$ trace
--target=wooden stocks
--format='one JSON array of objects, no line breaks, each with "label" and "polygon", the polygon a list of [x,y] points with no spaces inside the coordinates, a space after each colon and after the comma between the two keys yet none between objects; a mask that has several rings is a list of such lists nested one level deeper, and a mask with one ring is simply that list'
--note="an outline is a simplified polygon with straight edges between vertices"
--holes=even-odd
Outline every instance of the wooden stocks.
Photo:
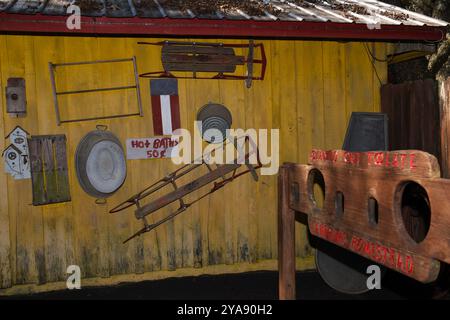
[{"label": "wooden stocks", "polygon": [[[289,209],[283,212],[299,211],[307,214],[309,227],[312,234],[372,260],[424,283],[432,282],[437,278],[440,267],[440,260],[450,264],[450,180],[440,178],[440,169],[436,158],[428,153],[412,150],[402,151],[354,153],[337,150],[333,151],[312,150],[308,165],[286,164],[280,175],[288,174],[285,184],[289,190],[282,189],[280,196],[282,202],[287,196]],[[314,190],[315,181],[323,185],[325,197],[322,205],[315,199]]]}]

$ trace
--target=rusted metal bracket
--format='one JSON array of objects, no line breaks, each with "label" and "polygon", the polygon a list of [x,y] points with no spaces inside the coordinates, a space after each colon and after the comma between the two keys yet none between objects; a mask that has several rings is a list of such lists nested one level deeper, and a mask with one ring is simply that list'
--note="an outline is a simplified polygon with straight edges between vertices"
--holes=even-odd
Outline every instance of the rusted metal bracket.
[{"label": "rusted metal bracket", "polygon": [[[138,42],[138,44],[146,45],[161,46],[162,48],[161,58],[164,71],[149,72],[141,74],[140,77],[149,78],[158,78],[203,79],[240,80],[245,80],[247,88],[250,88],[253,80],[264,80],[267,61],[263,43],[256,44],[251,39],[248,44],[230,44],[168,41],[149,43],[151,42]],[[247,66],[247,75],[239,75],[229,74],[236,72],[237,66]],[[248,53],[247,57],[236,55],[234,50],[239,48],[248,48]],[[261,64],[261,70],[259,75],[254,76],[254,64]],[[260,48],[261,59],[254,59],[255,48]],[[174,72],[192,72],[191,76],[179,76],[174,74]],[[216,75],[209,77],[198,75],[198,73],[208,73],[211,72],[216,73]]]},{"label": "rusted metal bracket", "polygon": [[[84,121],[117,118],[135,116],[143,116],[143,112],[140,92],[139,79],[137,68],[136,58],[134,56],[131,58],[107,60],[86,61],[80,62],[62,63],[56,64],[49,62],[49,68],[56,116],[57,126],[61,125],[62,123],[79,122]],[[61,119],[61,115],[59,105],[58,96],[67,95],[75,95],[98,92],[124,90],[128,90],[133,88],[136,92],[138,108],[137,112],[133,113],[104,116],[72,119]],[[57,88],[55,76],[56,68],[72,66],[98,64],[113,63],[122,63],[125,62],[131,62],[133,66],[135,84],[133,85],[120,86],[103,88],[87,89],[64,91],[58,91]]]},{"label": "rusted metal bracket", "polygon": [[[116,213],[136,205],[135,215],[138,220],[143,220],[144,227],[123,242],[125,243],[134,238],[152,230],[164,223],[174,218],[181,213],[197,202],[222,188],[239,177],[250,172],[256,182],[258,178],[256,170],[262,167],[257,146],[248,136],[237,138],[231,138],[239,156],[232,163],[222,164],[217,164],[214,170],[209,163],[202,160],[220,148],[225,148],[229,142],[222,144],[206,155],[200,160],[183,166],[167,175],[145,189],[113,208],[109,213]],[[152,224],[148,224],[146,217],[164,207],[165,207],[177,201],[179,202],[179,208],[167,216]],[[206,166],[208,172],[190,182],[179,187],[176,181],[202,166]],[[143,200],[168,185],[173,186],[173,191],[150,202],[144,205],[142,203]],[[194,200],[188,201],[184,198],[193,192],[209,185],[212,184],[209,191]],[[243,149],[236,140],[244,139],[244,143],[248,143],[249,147],[249,151],[244,154]],[[254,154],[257,162],[258,163],[252,165],[250,159]],[[242,166],[246,166],[247,169],[240,170]]]},{"label": "rusted metal bracket", "polygon": [[252,84],[253,72],[254,52],[254,42],[255,41],[251,40],[249,42],[249,50],[247,60],[247,72],[246,87],[249,88],[250,88]]}]

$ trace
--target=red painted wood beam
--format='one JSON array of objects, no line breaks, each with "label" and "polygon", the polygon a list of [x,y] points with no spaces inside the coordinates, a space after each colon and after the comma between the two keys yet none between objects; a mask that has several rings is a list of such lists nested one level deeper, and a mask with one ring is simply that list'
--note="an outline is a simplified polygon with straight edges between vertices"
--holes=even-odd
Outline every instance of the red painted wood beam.
[{"label": "red painted wood beam", "polygon": [[381,29],[370,29],[366,24],[323,22],[266,21],[240,20],[181,19],[165,18],[158,19],[148,18],[138,18],[82,17],[81,22],[81,30],[69,30],[66,26],[66,17],[60,16],[11,14],[2,12],[0,16],[0,32],[37,33],[61,33],[85,35],[126,35],[149,36],[203,36],[226,37],[305,38],[364,40],[415,40],[438,41],[443,39],[445,35],[445,28],[425,26],[382,25]]}]

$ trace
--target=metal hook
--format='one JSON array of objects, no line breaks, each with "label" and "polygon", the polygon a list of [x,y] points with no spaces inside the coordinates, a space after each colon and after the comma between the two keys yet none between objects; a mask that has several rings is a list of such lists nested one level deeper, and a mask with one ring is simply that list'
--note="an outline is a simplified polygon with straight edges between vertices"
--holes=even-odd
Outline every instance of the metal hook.
[{"label": "metal hook", "polygon": [[108,127],[107,125],[96,125],[96,129],[98,130],[105,131],[109,128]]},{"label": "metal hook", "polygon": [[99,198],[95,200],[95,204],[100,205],[105,205],[107,202],[108,201],[104,198]]}]

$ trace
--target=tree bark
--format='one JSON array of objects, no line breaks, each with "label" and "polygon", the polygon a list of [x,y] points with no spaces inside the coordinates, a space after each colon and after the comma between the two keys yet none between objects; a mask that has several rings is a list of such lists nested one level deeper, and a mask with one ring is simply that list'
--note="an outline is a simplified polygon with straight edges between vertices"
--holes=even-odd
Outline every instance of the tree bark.
[{"label": "tree bark", "polygon": [[[446,21],[450,21],[450,2],[447,0],[383,0],[384,2],[405,8],[412,11],[423,14]],[[449,35],[450,27],[447,30],[447,35],[443,35],[443,41],[438,45],[438,49],[436,53],[428,57],[428,70],[434,74],[438,80],[443,80],[450,76],[450,33]]]}]

